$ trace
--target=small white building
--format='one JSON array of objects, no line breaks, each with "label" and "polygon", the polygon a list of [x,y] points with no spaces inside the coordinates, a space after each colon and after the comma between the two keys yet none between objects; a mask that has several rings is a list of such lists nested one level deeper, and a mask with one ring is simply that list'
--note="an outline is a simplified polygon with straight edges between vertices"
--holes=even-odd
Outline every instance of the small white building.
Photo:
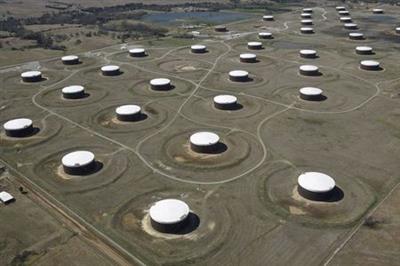
[{"label": "small white building", "polygon": [[13,201],[15,201],[15,198],[9,193],[5,191],[1,191],[3,192],[0,192],[0,201],[4,203],[5,204],[7,204]]}]

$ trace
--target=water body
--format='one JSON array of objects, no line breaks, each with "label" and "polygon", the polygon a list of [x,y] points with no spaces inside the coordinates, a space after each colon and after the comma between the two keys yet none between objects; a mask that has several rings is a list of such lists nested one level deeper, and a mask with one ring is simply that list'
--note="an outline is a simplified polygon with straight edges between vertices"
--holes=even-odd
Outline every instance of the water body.
[{"label": "water body", "polygon": [[148,14],[142,17],[142,20],[153,23],[166,24],[178,24],[194,22],[198,23],[202,23],[221,24],[226,23],[252,18],[257,15],[247,13],[233,12],[216,12],[168,12],[154,13]]}]

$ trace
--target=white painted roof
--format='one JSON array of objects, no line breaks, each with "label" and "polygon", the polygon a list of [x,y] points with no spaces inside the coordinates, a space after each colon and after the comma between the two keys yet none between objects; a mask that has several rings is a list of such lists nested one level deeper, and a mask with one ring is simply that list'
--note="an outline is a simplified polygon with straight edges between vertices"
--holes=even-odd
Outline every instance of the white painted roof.
[{"label": "white painted roof", "polygon": [[315,50],[307,49],[302,49],[304,50],[300,50],[300,54],[307,55],[316,55],[317,52]]},{"label": "white painted roof", "polygon": [[364,60],[359,63],[364,66],[375,67],[377,67],[381,64],[377,61],[373,60]]},{"label": "white painted roof", "polygon": [[301,11],[306,12],[310,12],[314,10],[311,8],[303,8],[303,10]]},{"label": "white painted roof", "polygon": [[95,158],[94,154],[92,152],[86,151],[74,151],[63,156],[62,159],[62,163],[64,166],[71,167],[80,167],[85,166],[93,162]]},{"label": "white painted roof", "polygon": [[322,173],[316,172],[305,172],[298,177],[298,185],[302,187],[304,189],[311,192],[320,193],[328,192],[334,189],[336,184],[335,183],[334,179],[327,175]]},{"label": "white painted roof", "polygon": [[262,46],[262,43],[261,42],[251,41],[253,42],[248,42],[247,45],[250,46]]},{"label": "white painted roof", "polygon": [[264,15],[263,18],[266,19],[271,19],[275,17],[271,15],[270,15]]},{"label": "white painted roof", "polygon": [[30,78],[37,77],[41,76],[42,73],[39,71],[26,71],[28,72],[23,72],[21,75],[22,78]]},{"label": "white painted roof", "polygon": [[302,65],[298,68],[300,68],[300,70],[305,71],[309,71],[313,72],[318,71],[319,68],[317,66],[311,65]]},{"label": "white painted roof", "polygon": [[371,11],[375,12],[383,12],[383,9],[377,8],[376,8]]},{"label": "white painted roof", "polygon": [[33,123],[31,119],[23,118],[16,118],[18,119],[13,119],[6,122],[3,126],[5,130],[11,130],[9,131],[15,130],[19,130],[30,127]]},{"label": "white painted roof", "polygon": [[313,20],[311,19],[304,19],[300,21],[302,22],[300,23],[313,23]]},{"label": "white painted roof", "polygon": [[249,73],[247,71],[241,70],[234,70],[229,72],[229,76],[236,77],[244,77],[248,76]]},{"label": "white painted roof", "polygon": [[192,44],[191,49],[196,50],[202,50],[206,49],[206,46],[204,45],[196,44],[198,45],[193,45]]},{"label": "white painted roof", "polygon": [[302,12],[301,17],[307,18],[310,18],[312,15],[308,13],[303,13]]},{"label": "white painted roof", "polygon": [[311,27],[301,27],[300,30],[303,31],[313,31],[313,28]]},{"label": "white painted roof", "polygon": [[240,54],[240,58],[245,59],[255,59],[256,57],[256,55],[251,53],[242,53],[244,54]]},{"label": "white painted roof", "polygon": [[364,36],[363,33],[353,32],[348,34],[350,35],[348,36],[353,37],[360,37]]},{"label": "white painted roof", "polygon": [[116,71],[120,69],[120,67],[115,65],[108,65],[101,67],[101,71],[108,72]]},{"label": "white painted roof", "polygon": [[202,132],[199,132],[195,133],[190,136],[190,142],[195,145],[200,146],[208,146],[213,145],[218,143],[220,139],[218,135],[214,133],[210,132],[204,132],[206,131]]},{"label": "white painted roof", "polygon": [[336,10],[344,10],[347,9],[343,6],[338,6],[337,5]]},{"label": "white painted roof", "polygon": [[304,95],[312,96],[316,96],[321,95],[323,91],[321,89],[313,87],[304,87],[300,89],[299,92]]},{"label": "white painted roof", "polygon": [[71,61],[78,60],[79,58],[78,56],[74,55],[67,55],[69,56],[64,56],[60,59],[63,61]]},{"label": "white painted roof", "polygon": [[137,105],[124,105],[117,107],[115,110],[116,113],[120,115],[133,115],[139,113],[141,111],[141,107]]},{"label": "white painted roof", "polygon": [[140,54],[145,52],[145,49],[143,48],[132,48],[134,49],[130,49],[129,52],[129,53],[134,54]]},{"label": "white painted roof", "polygon": [[237,102],[237,97],[236,97],[232,95],[218,95],[213,98],[213,101],[218,104],[232,104]]},{"label": "white painted roof", "polygon": [[67,94],[72,94],[79,93],[84,91],[84,87],[80,85],[73,85],[65,87],[62,89],[62,93]]},{"label": "white painted roof", "polygon": [[180,222],[184,220],[189,214],[190,210],[188,205],[184,202],[180,200],[174,199],[165,199],[156,202],[150,209],[149,212],[151,219],[158,223],[163,224],[172,224]]},{"label": "white painted roof", "polygon": [[348,15],[349,13],[349,11],[343,10],[338,12],[340,16],[341,15]]},{"label": "white painted roof", "polygon": [[396,27],[395,30],[398,31],[400,30],[400,27]]},{"label": "white painted roof", "polygon": [[260,36],[272,36],[272,33],[268,32],[261,32],[257,34]]},{"label": "white painted roof", "polygon": [[0,200],[4,203],[6,203],[14,199],[14,197],[12,195],[5,191],[1,191],[3,192],[0,192]]},{"label": "white painted roof", "polygon": [[156,86],[165,86],[170,84],[172,82],[169,79],[165,78],[155,78],[150,81],[150,84]]},{"label": "white painted roof", "polygon": [[368,52],[372,52],[373,48],[368,46],[357,46],[356,49],[357,51]]}]

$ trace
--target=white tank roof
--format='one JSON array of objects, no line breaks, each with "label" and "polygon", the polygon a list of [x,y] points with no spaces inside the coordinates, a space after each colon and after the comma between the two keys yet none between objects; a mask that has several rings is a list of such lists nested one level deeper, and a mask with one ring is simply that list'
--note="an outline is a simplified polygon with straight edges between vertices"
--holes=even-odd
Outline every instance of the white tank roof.
[{"label": "white tank roof", "polygon": [[41,76],[42,73],[39,71],[26,71],[28,72],[23,72],[21,75],[22,78],[30,78],[37,77]]},{"label": "white tank roof", "polygon": [[336,10],[344,10],[347,9],[343,6],[338,6],[337,5]]},{"label": "white tank roof", "polygon": [[192,44],[191,49],[196,50],[202,50],[206,49],[206,46],[205,45],[197,44],[198,45],[193,45]]},{"label": "white tank roof", "polygon": [[229,72],[229,76],[236,77],[244,77],[248,76],[249,73],[247,71],[241,70],[234,70]]},{"label": "white tank roof", "polygon": [[360,62],[361,65],[369,67],[379,67],[380,63],[378,61],[372,60],[364,60]]},{"label": "white tank roof", "polygon": [[158,223],[163,224],[172,224],[180,222],[184,220],[189,214],[190,210],[188,205],[184,202],[180,200],[174,199],[165,199],[156,202],[149,210],[149,214],[152,220]]},{"label": "white tank roof", "polygon": [[73,85],[65,87],[62,89],[62,93],[66,94],[70,94],[79,93],[84,91],[84,87],[80,85]]},{"label": "white tank roof", "polygon": [[190,137],[190,142],[195,145],[200,146],[207,146],[214,145],[218,143],[220,139],[218,135],[214,133],[210,132],[199,132],[192,134]]},{"label": "white tank roof", "polygon": [[335,183],[334,179],[327,175],[322,173],[316,172],[305,172],[298,177],[298,185],[304,189],[311,192],[320,193],[328,192],[334,189],[336,184]]},{"label": "white tank roof", "polygon": [[264,15],[263,18],[266,19],[271,19],[275,17],[271,15],[270,15]]},{"label": "white tank roof", "polygon": [[345,17],[341,17],[339,18],[341,22],[342,21],[350,21],[353,19],[351,17],[347,16]]},{"label": "white tank roof", "polygon": [[213,101],[218,104],[233,104],[237,102],[237,97],[236,97],[232,95],[218,95],[213,98]]},{"label": "white tank roof", "polygon": [[377,8],[376,8],[371,11],[375,12],[383,12],[383,9]]},{"label": "white tank roof", "polygon": [[300,50],[300,54],[307,55],[315,55],[318,53],[314,50],[308,49],[302,49],[304,50]]},{"label": "white tank roof", "polygon": [[261,32],[257,34],[260,36],[272,36],[272,33],[270,32]]},{"label": "white tank roof", "polygon": [[359,26],[355,23],[346,23],[345,22],[344,27],[348,28],[352,27],[356,27]]},{"label": "white tank roof", "polygon": [[398,31],[400,30],[400,27],[396,27],[395,30]]},{"label": "white tank roof", "polygon": [[63,61],[71,61],[78,60],[79,58],[78,56],[74,55],[67,55],[69,56],[64,56],[60,59]]},{"label": "white tank roof", "polygon": [[129,52],[129,53],[134,54],[140,54],[145,52],[145,49],[143,48],[132,48],[134,49],[130,49]]},{"label": "white tank roof", "polygon": [[240,58],[245,59],[254,59],[256,58],[256,54],[248,53],[242,53],[244,54],[240,54]]},{"label": "white tank roof", "polygon": [[311,23],[314,21],[311,19],[305,19],[301,20],[301,23]]},{"label": "white tank roof", "polygon": [[308,18],[311,17],[311,14],[307,13],[302,13],[301,16],[302,17]]},{"label": "white tank roof", "polygon": [[262,46],[262,43],[261,42],[251,41],[253,42],[248,42],[247,45],[250,46]]},{"label": "white tank roof", "polygon": [[154,86],[165,86],[170,84],[172,82],[169,79],[165,78],[155,78],[150,81],[150,84]]},{"label": "white tank roof", "polygon": [[310,12],[314,10],[311,8],[303,8],[303,12]]},{"label": "white tank roof", "polygon": [[353,33],[349,33],[349,36],[352,37],[363,37],[364,36],[363,33],[351,32]]},{"label": "white tank roof", "polygon": [[300,30],[303,31],[313,31],[313,28],[311,27],[301,27]]},{"label": "white tank roof", "polygon": [[115,110],[116,113],[120,115],[133,115],[139,113],[141,111],[141,107],[137,105],[124,105],[117,107]]},{"label": "white tank roof", "polygon": [[9,131],[15,130],[19,130],[27,128],[31,126],[32,126],[32,121],[31,119],[23,118],[18,118],[16,119],[10,120],[6,122],[3,126],[5,130],[11,130]]},{"label": "white tank roof", "polygon": [[85,166],[93,162],[95,158],[94,154],[92,152],[86,151],[76,151],[67,154],[62,157],[62,164],[67,167],[80,167]]},{"label": "white tank roof", "polygon": [[340,16],[341,15],[348,15],[349,13],[349,11],[343,10],[338,12]]},{"label": "white tank roof", "polygon": [[120,68],[119,66],[113,65],[107,65],[102,67],[101,66],[101,71],[108,72],[114,71],[118,71]]},{"label": "white tank roof", "polygon": [[318,71],[319,68],[317,66],[311,65],[302,65],[298,68],[301,68],[299,69],[306,72],[308,71],[313,72]]},{"label": "white tank roof", "polygon": [[316,96],[321,95],[323,91],[321,89],[313,87],[304,87],[300,89],[299,92],[304,95],[312,96]]},{"label": "white tank roof", "polygon": [[356,49],[357,51],[368,52],[372,52],[373,48],[368,46],[357,46]]}]

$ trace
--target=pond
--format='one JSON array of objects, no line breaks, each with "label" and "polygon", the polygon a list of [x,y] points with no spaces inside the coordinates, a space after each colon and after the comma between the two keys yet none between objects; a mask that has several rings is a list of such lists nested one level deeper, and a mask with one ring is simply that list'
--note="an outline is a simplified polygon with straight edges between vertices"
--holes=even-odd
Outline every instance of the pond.
[{"label": "pond", "polygon": [[168,24],[196,23],[200,23],[221,24],[226,23],[252,18],[258,16],[254,14],[235,12],[218,12],[214,11],[212,12],[171,12],[151,13],[146,15],[142,17],[142,20],[153,23]]}]

